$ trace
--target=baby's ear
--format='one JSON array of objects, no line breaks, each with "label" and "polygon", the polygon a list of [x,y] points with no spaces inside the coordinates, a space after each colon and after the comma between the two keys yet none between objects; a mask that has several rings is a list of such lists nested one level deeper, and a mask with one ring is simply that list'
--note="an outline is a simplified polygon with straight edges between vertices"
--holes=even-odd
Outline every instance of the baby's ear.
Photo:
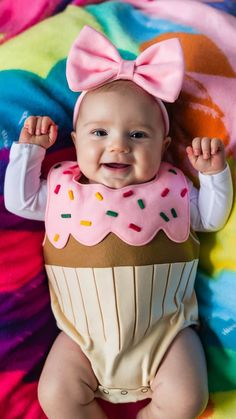
[{"label": "baby's ear", "polygon": [[71,137],[74,144],[75,144],[76,139],[76,135],[75,131],[72,131],[71,133]]},{"label": "baby's ear", "polygon": [[168,136],[163,139],[162,149],[162,153],[164,153],[167,149],[169,146],[171,142],[171,137]]}]

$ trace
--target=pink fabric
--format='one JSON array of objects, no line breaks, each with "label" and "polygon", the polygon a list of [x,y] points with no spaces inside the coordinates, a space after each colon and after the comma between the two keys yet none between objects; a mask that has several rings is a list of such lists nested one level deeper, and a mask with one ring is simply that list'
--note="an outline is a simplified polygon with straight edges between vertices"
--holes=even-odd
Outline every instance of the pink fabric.
[{"label": "pink fabric", "polygon": [[106,1],[107,0],[75,0],[71,3],[73,4],[81,7],[82,6],[86,6],[88,4],[94,4]]},{"label": "pink fabric", "polygon": [[142,184],[137,184],[118,189],[112,189],[100,184],[81,184],[76,181],[80,175],[79,167],[70,161],[56,165],[51,169],[48,179],[48,202],[46,214],[46,229],[49,240],[57,248],[62,248],[66,245],[70,234],[79,242],[90,247],[102,241],[106,235],[112,232],[125,242],[131,245],[143,245],[151,241],[158,231],[162,229],[170,239],[176,242],[183,242],[188,238],[190,225],[188,190],[186,179],[181,171],[175,168],[168,163],[162,163],[157,177],[152,181]]},{"label": "pink fabric", "polygon": [[[91,90],[106,83],[116,80],[121,79],[131,80],[157,99],[160,104],[160,99],[169,102],[174,102],[177,98],[180,92],[182,86],[184,74],[184,60],[181,46],[179,40],[175,38],[157,43],[149,47],[134,60],[123,60],[115,47],[105,36],[88,26],[84,26],[79,35],[73,44],[69,53],[67,61],[66,74],[70,89],[76,92]],[[169,124],[167,112],[161,107],[166,127],[166,133],[168,133]],[[74,112],[74,123],[76,122],[79,106],[82,99],[76,104]]]},{"label": "pink fabric", "polygon": [[61,0],[44,0],[34,1],[30,2],[26,0],[18,0],[14,1],[10,0],[0,0],[0,33],[2,33],[3,37],[0,43],[5,41],[13,36],[34,25],[38,22],[44,19],[49,16],[51,16],[61,2]]}]

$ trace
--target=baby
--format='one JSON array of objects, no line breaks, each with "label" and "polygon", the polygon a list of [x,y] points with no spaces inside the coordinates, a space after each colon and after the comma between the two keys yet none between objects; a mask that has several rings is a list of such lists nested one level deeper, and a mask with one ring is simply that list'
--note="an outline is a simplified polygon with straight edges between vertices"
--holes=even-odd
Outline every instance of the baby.
[{"label": "baby", "polygon": [[194,283],[198,259],[199,242],[193,230],[202,231],[213,231],[222,227],[228,218],[232,201],[232,186],[229,168],[226,162],[223,142],[216,138],[195,138],[187,149],[187,154],[192,166],[199,172],[200,190],[196,189],[179,169],[161,159],[171,140],[168,135],[169,119],[161,99],[173,102],[179,94],[184,76],[184,65],[181,47],[177,39],[162,42],[147,49],[134,61],[122,60],[117,50],[103,35],[88,27],[84,27],[72,47],[67,62],[67,78],[71,90],[83,91],[75,105],[73,138],[78,162],[66,161],[53,166],[46,181],[40,178],[41,165],[47,149],[53,145],[57,137],[57,125],[47,116],[31,116],[26,120],[17,143],[13,143],[5,183],[5,203],[9,210],[23,217],[45,221],[44,257],[49,280],[52,308],[61,331],[54,343],[46,361],[39,383],[39,402],[49,419],[101,419],[107,417],[95,399],[98,397],[118,404],[150,398],[151,402],[138,413],[138,419],[193,419],[204,410],[208,399],[207,372],[203,350],[194,326],[199,322]]}]

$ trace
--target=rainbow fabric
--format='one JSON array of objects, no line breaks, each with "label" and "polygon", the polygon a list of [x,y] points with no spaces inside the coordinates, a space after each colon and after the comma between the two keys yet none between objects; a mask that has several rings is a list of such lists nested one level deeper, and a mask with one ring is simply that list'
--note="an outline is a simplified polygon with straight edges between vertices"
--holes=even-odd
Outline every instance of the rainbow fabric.
[{"label": "rainbow fabric", "polygon": [[[12,142],[17,139],[25,118],[31,114],[49,114],[59,126],[59,138],[53,149],[48,152],[43,169],[44,175],[55,162],[75,158],[70,138],[72,127],[72,116],[76,95],[69,91],[65,77],[65,61],[71,44],[83,26],[87,24],[104,33],[128,57],[132,57],[154,42],[176,36],[181,40],[186,60],[186,75],[182,92],[177,102],[173,107],[172,130],[176,165],[184,166],[195,181],[197,174],[190,172],[184,153],[185,146],[195,136],[218,136],[224,140],[235,185],[236,149],[236,47],[236,1],[142,0],[96,2],[55,0],[48,2],[42,0],[35,2],[16,2],[2,0],[0,7],[0,29],[2,41],[0,52],[0,217],[0,413],[1,419],[38,419],[45,418],[37,402],[37,382],[47,353],[58,332],[50,308],[48,292],[42,257],[43,223],[25,220],[8,213],[4,207],[3,194],[4,175]],[[202,418],[221,419],[236,419],[236,309],[235,298],[236,264],[235,248],[236,240],[236,205],[234,201],[232,213],[225,228],[216,233],[201,234],[201,255],[196,284],[201,316],[201,335],[207,356],[209,372],[210,400],[208,407]],[[119,406],[101,402],[110,418],[133,418],[143,402]],[[21,16],[25,6],[27,14]]]}]

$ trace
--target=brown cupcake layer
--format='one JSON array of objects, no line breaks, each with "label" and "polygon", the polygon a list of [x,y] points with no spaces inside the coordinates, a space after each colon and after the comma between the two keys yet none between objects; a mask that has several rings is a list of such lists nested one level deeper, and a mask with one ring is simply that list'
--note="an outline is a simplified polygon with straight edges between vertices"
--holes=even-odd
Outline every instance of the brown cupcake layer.
[{"label": "brown cupcake layer", "polygon": [[140,266],[159,263],[187,262],[198,258],[199,250],[199,243],[195,235],[190,234],[188,239],[182,243],[175,243],[166,236],[164,232],[159,231],[153,240],[147,244],[142,246],[133,246],[124,242],[113,233],[108,234],[101,242],[93,246],[86,246],[76,241],[72,235],[63,249],[58,249],[53,246],[47,237],[44,244],[44,252],[45,264],[68,267],[104,267],[127,266]]}]

